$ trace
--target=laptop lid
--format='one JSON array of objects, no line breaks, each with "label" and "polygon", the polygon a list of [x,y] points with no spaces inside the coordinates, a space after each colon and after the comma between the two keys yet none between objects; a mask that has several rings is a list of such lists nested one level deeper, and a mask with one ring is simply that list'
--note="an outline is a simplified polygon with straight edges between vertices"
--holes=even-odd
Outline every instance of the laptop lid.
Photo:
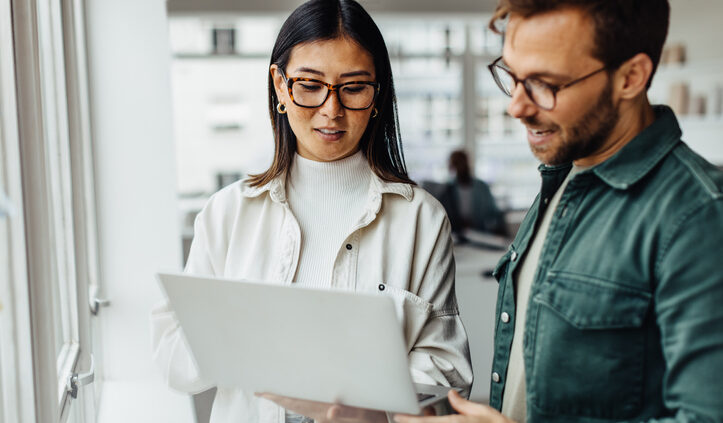
[{"label": "laptop lid", "polygon": [[290,397],[387,411],[417,414],[420,408],[410,374],[402,328],[391,299],[381,295],[325,290],[177,274],[161,273],[157,277],[180,323],[203,379],[220,387],[239,388],[253,392],[268,392]]}]

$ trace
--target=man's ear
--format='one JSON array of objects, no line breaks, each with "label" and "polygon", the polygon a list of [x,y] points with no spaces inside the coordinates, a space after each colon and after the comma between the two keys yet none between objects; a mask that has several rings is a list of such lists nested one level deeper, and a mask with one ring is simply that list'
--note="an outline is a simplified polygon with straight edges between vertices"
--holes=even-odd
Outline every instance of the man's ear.
[{"label": "man's ear", "polygon": [[269,69],[274,85],[276,93],[277,99],[283,104],[286,100],[286,85],[282,76],[281,75],[281,71],[276,64],[272,64]]},{"label": "man's ear", "polygon": [[647,90],[647,85],[653,70],[653,65],[652,61],[648,55],[643,53],[639,53],[622,64],[615,73],[615,86],[618,98],[626,100],[634,99]]}]

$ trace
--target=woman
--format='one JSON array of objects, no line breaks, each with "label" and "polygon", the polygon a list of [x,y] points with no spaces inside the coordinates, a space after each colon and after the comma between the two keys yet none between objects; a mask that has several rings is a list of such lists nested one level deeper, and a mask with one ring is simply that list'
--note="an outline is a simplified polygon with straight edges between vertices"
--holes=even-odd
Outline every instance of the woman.
[{"label": "woman", "polygon": [[[269,170],[229,186],[214,194],[196,219],[194,238],[186,269],[190,273],[230,278],[243,278],[329,289],[344,289],[392,296],[402,317],[413,379],[417,382],[459,387],[468,392],[472,379],[467,339],[459,317],[454,290],[454,272],[449,223],[442,207],[407,177],[396,120],[396,109],[389,57],[381,33],[365,10],[353,0],[312,0],[297,8],[282,26],[272,53],[269,78],[269,109],[275,136],[275,156]],[[211,422],[269,422],[304,421],[299,414],[284,410],[269,399],[322,422],[335,412],[311,403],[270,396],[263,398],[238,390],[219,389],[213,406]],[[153,312],[155,358],[164,371],[170,387],[189,392],[200,392],[212,385],[200,380],[175,318],[167,306]]]}]

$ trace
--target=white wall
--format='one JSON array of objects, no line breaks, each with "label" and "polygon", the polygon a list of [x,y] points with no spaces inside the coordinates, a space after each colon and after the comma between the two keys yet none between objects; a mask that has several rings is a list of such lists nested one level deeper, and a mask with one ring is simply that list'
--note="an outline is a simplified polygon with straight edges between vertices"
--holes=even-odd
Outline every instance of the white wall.
[{"label": "white wall", "polygon": [[150,310],[161,298],[154,276],[158,270],[179,270],[181,266],[180,230],[177,218],[175,159],[172,132],[170,74],[170,55],[165,0],[94,0],[86,2],[89,75],[95,161],[101,278],[104,295],[112,301],[111,306],[101,310],[100,336],[103,342],[102,370],[104,378],[100,409],[100,423],[111,421],[190,421],[190,400],[188,396],[175,396],[162,386],[159,374],[151,361],[149,318]]},{"label": "white wall", "polygon": [[[678,117],[683,133],[683,140],[695,151],[716,165],[723,166],[723,147],[720,143],[720,134],[723,130],[723,115],[716,104],[723,102],[723,49],[720,45],[723,41],[723,28],[720,24],[720,20],[723,15],[723,0],[671,0],[671,19],[667,44],[682,44],[686,52],[685,64],[679,65],[662,65],[654,78],[649,94],[652,102],[671,104],[671,86],[683,83],[688,87],[690,108],[687,115],[678,112]],[[706,106],[705,114],[696,114],[694,106],[701,98]]]},{"label": "white wall", "polygon": [[723,26],[720,21],[723,17],[723,1],[717,0],[670,0],[671,8],[671,23],[667,42],[683,42],[686,46],[689,60],[693,61],[723,58],[723,48],[721,44],[723,40]]},{"label": "white wall", "polygon": [[[217,190],[216,171],[237,172],[244,176],[248,173],[259,173],[265,171],[272,162],[274,146],[273,133],[269,120],[267,105],[267,79],[268,59],[239,60],[209,57],[201,59],[175,59],[172,72],[175,102],[174,116],[175,120],[178,171],[178,187],[180,193],[203,192],[209,194]],[[240,129],[227,131],[214,131],[213,126],[227,124],[238,124]]]}]

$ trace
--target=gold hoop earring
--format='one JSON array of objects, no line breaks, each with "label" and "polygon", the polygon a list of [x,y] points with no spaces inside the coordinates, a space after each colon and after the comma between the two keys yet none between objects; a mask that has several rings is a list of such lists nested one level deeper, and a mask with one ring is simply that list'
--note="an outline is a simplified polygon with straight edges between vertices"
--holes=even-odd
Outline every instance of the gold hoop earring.
[{"label": "gold hoop earring", "polygon": [[287,112],[286,106],[282,103],[278,103],[276,109],[279,114],[286,114]]},{"label": "gold hoop earring", "polygon": [[373,109],[373,113],[371,117],[372,118],[374,118],[378,116],[378,111],[376,107]]}]

